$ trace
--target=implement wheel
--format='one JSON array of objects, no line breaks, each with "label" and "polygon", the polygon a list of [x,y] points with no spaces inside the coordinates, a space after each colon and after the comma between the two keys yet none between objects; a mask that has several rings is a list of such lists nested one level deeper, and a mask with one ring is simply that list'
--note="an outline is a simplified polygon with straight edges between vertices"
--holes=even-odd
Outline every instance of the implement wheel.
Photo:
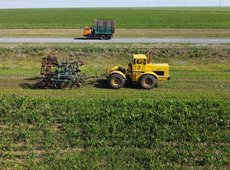
[{"label": "implement wheel", "polygon": [[108,83],[110,87],[115,89],[119,89],[124,86],[125,82],[125,80],[121,75],[117,74],[114,74],[110,75],[108,79]]},{"label": "implement wheel", "polygon": [[154,76],[150,75],[143,75],[140,79],[139,83],[141,87],[141,88],[148,89],[152,89],[152,88],[157,86],[157,80]]}]

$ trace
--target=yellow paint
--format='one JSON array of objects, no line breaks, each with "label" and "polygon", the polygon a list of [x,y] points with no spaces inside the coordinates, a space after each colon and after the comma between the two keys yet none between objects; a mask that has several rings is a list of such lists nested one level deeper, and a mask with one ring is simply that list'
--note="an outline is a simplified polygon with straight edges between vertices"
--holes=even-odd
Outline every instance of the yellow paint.
[{"label": "yellow paint", "polygon": [[115,86],[117,86],[121,84],[121,83],[120,79],[116,78],[112,80],[112,84]]},{"label": "yellow paint", "polygon": [[113,69],[118,68],[118,66],[116,66],[112,68],[107,70],[106,77],[108,78],[110,75],[115,74],[119,74],[124,78],[126,79],[126,75],[120,71],[119,70],[115,70]]}]

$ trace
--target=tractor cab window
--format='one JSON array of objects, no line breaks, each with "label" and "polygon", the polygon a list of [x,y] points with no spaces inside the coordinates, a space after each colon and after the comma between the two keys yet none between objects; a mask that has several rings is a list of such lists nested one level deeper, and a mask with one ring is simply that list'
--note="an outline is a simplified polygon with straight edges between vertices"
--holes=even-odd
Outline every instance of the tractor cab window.
[{"label": "tractor cab window", "polygon": [[143,60],[137,60],[137,64],[143,64]]},{"label": "tractor cab window", "polygon": [[133,62],[133,64],[136,64],[136,59],[134,59]]},{"label": "tractor cab window", "polygon": [[133,62],[133,64],[142,64],[146,65],[146,59],[134,59]]}]

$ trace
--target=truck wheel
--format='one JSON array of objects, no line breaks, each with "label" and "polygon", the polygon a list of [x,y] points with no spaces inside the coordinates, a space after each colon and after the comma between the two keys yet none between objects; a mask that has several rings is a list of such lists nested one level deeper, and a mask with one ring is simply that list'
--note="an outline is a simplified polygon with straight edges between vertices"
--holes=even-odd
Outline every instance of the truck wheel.
[{"label": "truck wheel", "polygon": [[140,79],[139,83],[142,88],[147,89],[151,89],[157,85],[157,81],[155,77],[151,75],[143,75]]},{"label": "truck wheel", "polygon": [[106,38],[106,39],[110,40],[112,36],[111,35],[107,35]]},{"label": "truck wheel", "polygon": [[90,33],[88,36],[87,34],[87,39],[92,39],[92,35]]},{"label": "truck wheel", "polygon": [[105,40],[106,36],[105,38],[105,35],[101,35],[100,38],[101,40]]},{"label": "truck wheel", "polygon": [[113,74],[109,76],[108,81],[110,87],[115,89],[119,89],[124,86],[125,82],[125,80],[121,75],[117,74]]}]

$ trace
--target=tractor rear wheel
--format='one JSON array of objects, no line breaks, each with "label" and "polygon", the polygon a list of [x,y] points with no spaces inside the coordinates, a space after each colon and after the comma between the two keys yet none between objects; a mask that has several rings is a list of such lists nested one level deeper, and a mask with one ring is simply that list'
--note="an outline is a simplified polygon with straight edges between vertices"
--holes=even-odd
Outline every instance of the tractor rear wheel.
[{"label": "tractor rear wheel", "polygon": [[110,87],[115,89],[119,89],[123,87],[125,83],[125,79],[119,74],[113,74],[109,76],[108,81]]},{"label": "tractor rear wheel", "polygon": [[143,75],[140,79],[139,83],[142,88],[147,89],[153,89],[151,88],[156,87],[157,83],[157,79],[152,75],[148,75],[150,74],[146,75]]}]

